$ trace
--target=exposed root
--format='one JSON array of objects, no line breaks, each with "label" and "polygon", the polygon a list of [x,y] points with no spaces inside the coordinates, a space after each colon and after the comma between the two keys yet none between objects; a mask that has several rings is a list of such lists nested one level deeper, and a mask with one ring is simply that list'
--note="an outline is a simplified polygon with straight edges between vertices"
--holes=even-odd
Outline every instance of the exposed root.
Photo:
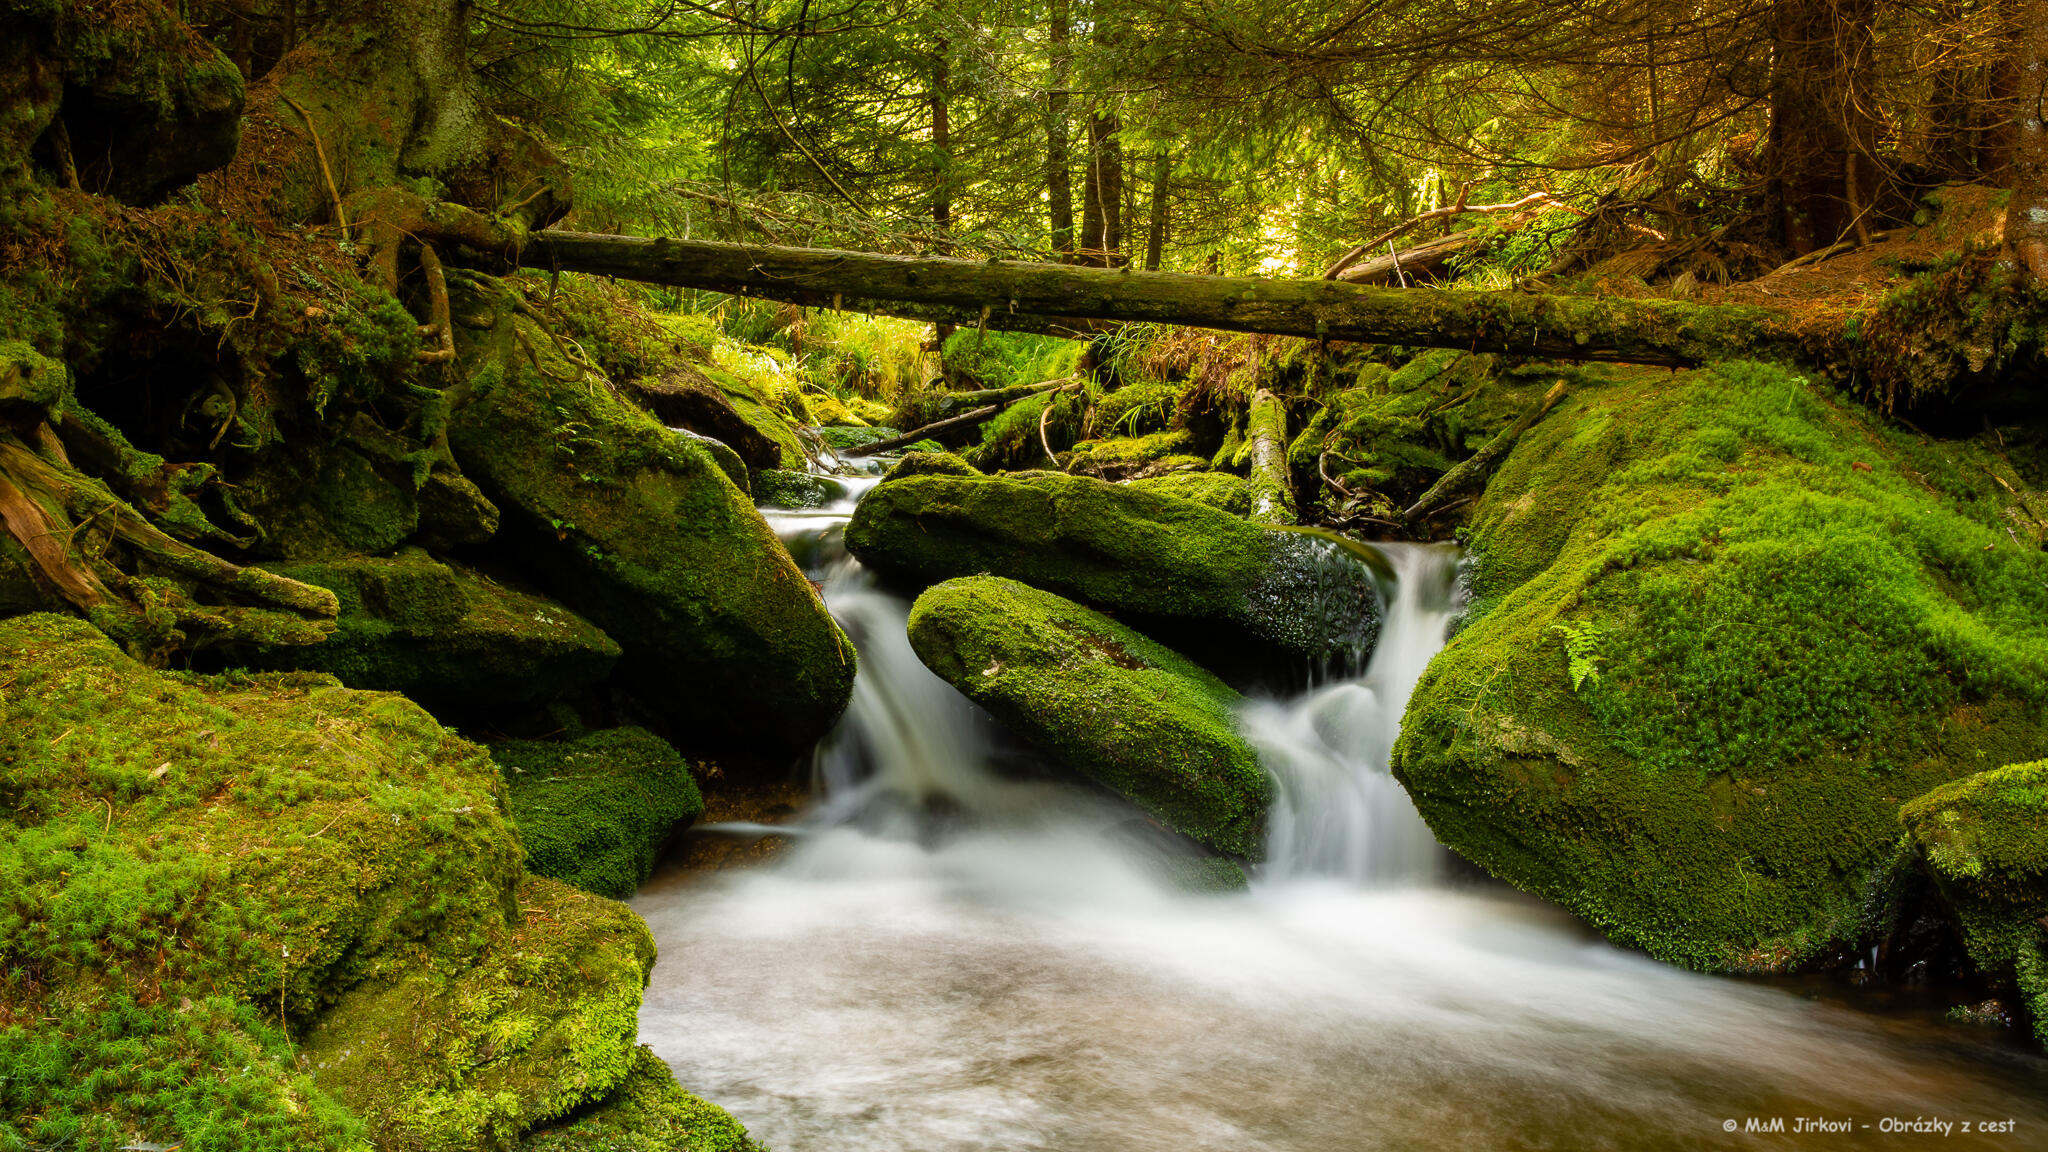
[{"label": "exposed root", "polygon": [[424,363],[439,363],[452,362],[456,356],[451,309],[446,281],[441,262],[432,244],[423,241],[421,245],[421,265],[428,284],[430,299],[429,323],[419,329],[420,335],[436,340],[437,348],[417,352],[416,359]]},{"label": "exposed root", "polygon": [[280,92],[279,97],[304,120],[313,144],[319,168],[333,203],[337,222],[344,239],[348,238],[350,227],[345,208],[320,136],[308,111],[290,96]]}]

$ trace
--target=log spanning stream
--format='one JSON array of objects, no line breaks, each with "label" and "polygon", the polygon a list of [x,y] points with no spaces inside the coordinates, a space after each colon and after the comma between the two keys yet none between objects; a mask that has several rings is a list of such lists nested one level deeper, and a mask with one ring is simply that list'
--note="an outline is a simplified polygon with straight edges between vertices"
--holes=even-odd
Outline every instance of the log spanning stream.
[{"label": "log spanning stream", "polygon": [[[1010,770],[1018,754],[970,704],[920,665],[903,635],[907,609],[832,545],[852,501],[829,513],[774,516],[786,538],[806,538],[831,606],[861,650],[861,671],[848,717],[820,753],[821,800],[792,849],[769,868],[734,875],[660,875],[633,901],[660,943],[640,1030],[686,1086],[726,1106],[777,1152],[1056,1150],[1642,1149],[1768,1147],[2037,1147],[2048,1135],[2047,1063],[1991,1036],[1937,1023],[1930,1010],[1878,1011],[1780,987],[1686,973],[1611,947],[1556,909],[1493,887],[1447,880],[1444,856],[1385,767],[1402,708],[1455,610],[1455,556],[1440,547],[1392,546],[1384,635],[1366,670],[1294,698],[1249,704],[1243,724],[1280,784],[1268,865],[1248,893],[1196,896],[1163,884],[1142,843],[1121,831],[1130,813],[1086,791]],[[1914,1120],[1952,1123],[1947,1136],[1886,1131]],[[1978,1135],[1982,1122],[2010,1120],[2014,1134]],[[1784,1134],[1745,1134],[1752,1120]]]}]

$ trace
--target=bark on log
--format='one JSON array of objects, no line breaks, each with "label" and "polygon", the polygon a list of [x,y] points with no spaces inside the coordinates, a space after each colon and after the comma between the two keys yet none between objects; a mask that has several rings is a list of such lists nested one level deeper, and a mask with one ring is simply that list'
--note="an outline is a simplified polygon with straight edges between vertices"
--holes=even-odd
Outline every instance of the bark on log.
[{"label": "bark on log", "polygon": [[1688,366],[1722,358],[1791,356],[1798,350],[1785,314],[1772,309],[1499,291],[1385,289],[1332,281],[1203,276],[1033,263],[964,260],[547,231],[534,233],[519,256],[526,267],[581,272],[825,307],[1016,330],[1044,331],[1064,319],[1149,322],[1303,337],[1510,353],[1548,358]]},{"label": "bark on log", "polygon": [[1250,454],[1251,520],[1256,523],[1290,525],[1296,521],[1290,470],[1286,455],[1287,437],[1287,414],[1285,401],[1272,392],[1263,389],[1256,393],[1250,408],[1247,433]]}]

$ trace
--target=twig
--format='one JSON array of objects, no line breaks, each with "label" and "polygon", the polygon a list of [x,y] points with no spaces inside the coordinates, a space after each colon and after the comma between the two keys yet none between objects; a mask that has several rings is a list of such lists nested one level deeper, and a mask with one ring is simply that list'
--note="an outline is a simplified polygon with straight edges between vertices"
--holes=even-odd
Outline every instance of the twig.
[{"label": "twig", "polygon": [[1393,267],[1400,287],[1404,288],[1408,287],[1404,272],[1401,267],[1399,256],[1394,247],[1391,238],[1387,243],[1387,249],[1390,257],[1393,262]]},{"label": "twig", "polygon": [[1049,399],[1043,407],[1038,427],[1038,433],[1041,444],[1050,462],[1057,466],[1057,457],[1050,445],[1048,433],[1048,422],[1053,410],[1053,403]]},{"label": "twig", "polygon": [[308,111],[290,96],[280,92],[280,98],[304,119],[313,143],[319,167],[333,201],[336,218],[344,239],[350,239],[350,227],[336,183],[320,136]]}]

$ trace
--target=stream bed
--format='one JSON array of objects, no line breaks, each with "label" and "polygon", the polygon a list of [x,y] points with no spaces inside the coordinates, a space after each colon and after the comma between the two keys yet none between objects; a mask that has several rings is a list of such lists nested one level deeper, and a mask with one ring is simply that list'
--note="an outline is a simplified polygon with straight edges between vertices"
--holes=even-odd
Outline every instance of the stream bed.
[{"label": "stream bed", "polygon": [[1941,1146],[2016,1149],[2048,1146],[2048,1063],[1997,1033],[1941,1024],[1931,1010],[1880,1014],[1762,984],[1691,974],[1612,947],[1556,908],[1491,885],[1446,880],[1443,856],[1384,766],[1402,708],[1456,608],[1455,554],[1440,548],[1391,546],[1383,638],[1365,670],[1290,699],[1249,702],[1243,725],[1278,782],[1270,860],[1247,892],[1201,894],[1177,889],[1148,845],[1125,834],[1130,810],[1082,788],[1003,774],[989,720],[918,663],[902,633],[909,604],[882,591],[830,542],[845,507],[776,520],[825,582],[827,600],[862,653],[853,707],[819,755],[820,801],[776,863],[749,873],[662,872],[633,901],[661,948],[641,1013],[641,1033],[686,1087],[726,1107],[778,1152],[1030,1150],[1610,1149]]}]

